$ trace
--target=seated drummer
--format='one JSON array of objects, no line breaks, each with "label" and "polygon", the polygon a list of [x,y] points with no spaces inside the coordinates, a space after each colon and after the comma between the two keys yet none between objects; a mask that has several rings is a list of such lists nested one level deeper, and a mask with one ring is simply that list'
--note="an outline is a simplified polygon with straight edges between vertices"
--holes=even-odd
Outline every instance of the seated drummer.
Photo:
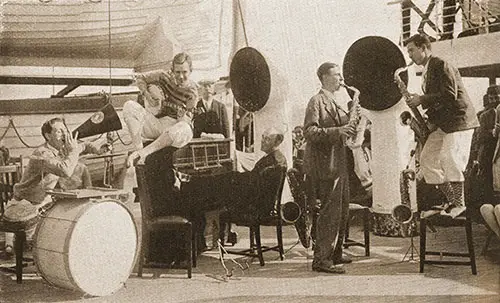
[{"label": "seated drummer", "polygon": [[[46,193],[47,190],[54,189],[60,177],[70,178],[73,175],[78,164],[79,155],[83,153],[90,153],[101,154],[108,151],[107,145],[104,145],[99,149],[87,143],[77,143],[78,132],[73,136],[68,130],[62,118],[53,118],[43,124],[41,128],[41,132],[45,140],[44,144],[34,150],[24,171],[20,182],[14,185],[14,189],[13,199],[7,203],[3,217],[3,221],[16,222],[24,222],[29,225],[27,232],[27,237],[29,241],[34,233],[34,225],[41,209],[52,201],[51,196]],[[11,236],[6,238],[6,248],[12,249],[13,242],[12,234],[7,234]]]}]

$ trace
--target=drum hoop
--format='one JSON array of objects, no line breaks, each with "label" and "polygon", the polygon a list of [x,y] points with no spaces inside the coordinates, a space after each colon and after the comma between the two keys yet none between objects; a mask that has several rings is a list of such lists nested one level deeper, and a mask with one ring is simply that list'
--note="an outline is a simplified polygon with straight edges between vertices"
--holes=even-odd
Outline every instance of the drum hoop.
[{"label": "drum hoop", "polygon": [[[107,201],[111,201],[121,205],[129,214],[136,234],[136,247],[132,264],[129,271],[132,271],[137,261],[138,256],[137,249],[139,246],[139,240],[138,229],[132,213],[122,201],[108,197],[103,197],[99,199],[91,198],[87,198],[86,201],[82,201],[81,204],[86,204],[75,216],[66,234],[64,245],[64,247],[69,249],[69,243],[72,237],[74,228],[79,219],[87,210],[91,208],[93,204],[99,204]],[[36,245],[39,231],[44,223],[44,221],[57,206],[57,203],[66,203],[64,202],[56,202],[56,204],[43,215],[36,226],[34,237],[34,243],[33,256],[37,270],[45,281],[51,285],[59,288],[59,286],[46,279],[47,275],[39,266],[40,262],[37,253]],[[80,287],[73,277],[69,263],[69,254],[64,254],[64,260],[65,264],[64,268],[66,275],[70,280],[69,283],[74,286],[79,291],[86,294],[87,292]]]}]

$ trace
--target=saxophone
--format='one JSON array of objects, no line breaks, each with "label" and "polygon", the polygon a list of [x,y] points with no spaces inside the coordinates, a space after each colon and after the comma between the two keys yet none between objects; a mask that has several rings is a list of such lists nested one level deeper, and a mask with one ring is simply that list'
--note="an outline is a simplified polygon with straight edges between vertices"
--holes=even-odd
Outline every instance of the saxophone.
[{"label": "saxophone", "polygon": [[359,99],[360,91],[356,88],[352,86],[348,86],[342,82],[341,85],[348,90],[352,91],[354,94],[352,101],[353,101],[352,108],[351,106],[349,117],[349,124],[355,126],[356,130],[356,134],[352,137],[348,137],[345,141],[345,146],[348,146],[352,150],[361,147],[364,140],[364,135],[366,127],[367,121],[365,116],[361,115],[361,107],[359,103]]},{"label": "saxophone", "polygon": [[415,172],[411,169],[407,168],[401,172],[400,179],[400,186],[401,204],[395,206],[392,210],[392,216],[394,220],[400,223],[405,224],[410,223],[413,218],[413,211],[411,207],[410,192],[409,194],[410,181],[415,180]]},{"label": "saxophone", "polygon": [[[413,117],[409,117],[409,119],[403,118],[408,116],[405,111],[401,116],[403,124],[410,125],[411,129],[414,131],[417,138],[421,143],[423,145],[427,139],[430,133],[430,130],[426,122],[422,116],[419,110],[415,107],[410,107]],[[394,79],[403,97],[407,100],[410,98],[410,93],[409,93],[405,84],[399,75],[403,72],[407,70],[413,63],[413,62],[408,65],[404,67],[398,68],[394,73]]]}]

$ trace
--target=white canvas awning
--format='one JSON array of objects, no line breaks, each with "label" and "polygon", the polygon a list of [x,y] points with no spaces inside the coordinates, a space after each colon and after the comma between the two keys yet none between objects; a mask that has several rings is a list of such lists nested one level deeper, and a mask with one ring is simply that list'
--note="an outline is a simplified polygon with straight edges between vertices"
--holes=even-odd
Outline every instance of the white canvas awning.
[{"label": "white canvas awning", "polygon": [[143,70],[161,67],[170,61],[174,53],[181,50],[187,51],[198,62],[197,67],[206,68],[217,66],[220,62],[219,42],[220,34],[221,1],[209,0],[162,1],[158,0],[66,0],[40,1],[13,0],[4,2],[0,8],[2,21],[0,32],[0,65],[5,66],[52,66],[75,67],[100,67],[131,68]]}]

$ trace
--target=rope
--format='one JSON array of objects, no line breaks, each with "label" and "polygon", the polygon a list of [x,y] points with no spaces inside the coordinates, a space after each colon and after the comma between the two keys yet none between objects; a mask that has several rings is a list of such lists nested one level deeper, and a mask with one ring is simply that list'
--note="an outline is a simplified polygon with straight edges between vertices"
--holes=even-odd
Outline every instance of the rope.
[{"label": "rope", "polygon": [[4,139],[11,125],[12,121],[10,118],[9,123],[6,128],[3,134],[2,135],[1,137],[0,135],[0,142]]},{"label": "rope", "polygon": [[[125,143],[122,139],[120,135],[116,130],[115,132],[116,134],[118,139],[123,145],[127,146],[133,143],[132,142],[131,140],[129,143]],[[112,143],[116,142],[116,139],[112,142]]]},{"label": "rope", "polygon": [[32,146],[28,144],[23,140],[18,131],[16,127],[12,118],[10,118],[9,121],[9,126],[10,124],[13,128],[17,136],[23,145],[25,145],[25,147],[31,148],[35,148],[39,146],[40,145],[36,145]]},{"label": "rope", "polygon": [[248,48],[249,44],[247,34],[246,27],[243,15],[241,4],[240,0],[237,1],[239,11],[240,13],[240,17],[243,30],[243,32],[245,40],[246,45]]},{"label": "rope", "polygon": [[[111,0],[108,0],[108,54],[109,74],[109,94],[111,97],[112,90],[112,72],[111,53],[111,4]],[[111,98],[108,100],[110,101]]]},{"label": "rope", "polygon": [[227,282],[233,277],[233,273],[235,269],[240,269],[243,275],[246,269],[247,271],[250,267],[247,260],[246,259],[244,264],[238,263],[235,259],[231,258],[228,259],[236,265],[228,269],[228,267],[225,262],[224,255],[224,254],[228,254],[228,253],[221,243],[220,238],[217,242],[218,247],[218,251],[219,257],[221,264],[225,271],[225,274],[223,275],[207,274],[206,276],[213,278],[220,281]]}]

